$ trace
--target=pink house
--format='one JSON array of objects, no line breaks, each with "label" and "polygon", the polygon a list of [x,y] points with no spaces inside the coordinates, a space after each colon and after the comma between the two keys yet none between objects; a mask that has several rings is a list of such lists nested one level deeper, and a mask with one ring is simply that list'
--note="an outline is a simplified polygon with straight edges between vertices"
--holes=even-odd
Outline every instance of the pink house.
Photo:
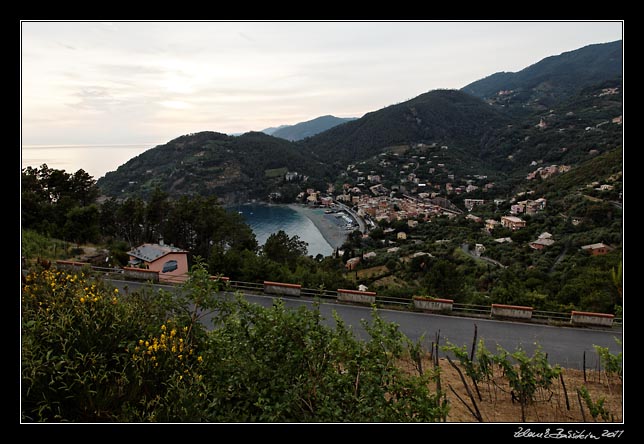
[{"label": "pink house", "polygon": [[187,277],[188,270],[187,251],[172,246],[166,245],[162,242],[158,244],[145,243],[128,252],[130,259],[128,265],[132,267],[141,267],[149,270],[158,272],[160,282],[183,282]]}]

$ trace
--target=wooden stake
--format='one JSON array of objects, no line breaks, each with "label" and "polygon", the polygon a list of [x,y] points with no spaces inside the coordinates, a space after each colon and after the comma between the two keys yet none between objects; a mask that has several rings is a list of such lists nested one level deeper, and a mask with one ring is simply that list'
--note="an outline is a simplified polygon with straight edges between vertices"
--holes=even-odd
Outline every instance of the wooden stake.
[{"label": "wooden stake", "polygon": [[483,419],[473,395],[461,370],[453,362],[449,356],[446,357],[449,363],[457,372],[462,382],[471,401],[475,411],[476,412],[475,417],[479,422],[483,422]]},{"label": "wooden stake", "polygon": [[449,383],[448,385],[449,388],[454,394],[468,410],[474,417],[476,419],[480,422],[482,422],[477,416],[475,412],[472,409],[458,394]]},{"label": "wooden stake", "polygon": [[477,335],[477,325],[475,322],[474,327],[474,333],[471,351],[470,358],[471,361],[474,361],[475,351],[476,347]]},{"label": "wooden stake", "polygon": [[581,398],[581,396],[579,390],[577,390],[577,395],[581,413],[583,422],[586,422],[586,419]]},{"label": "wooden stake", "polygon": [[434,366],[437,371],[436,372],[436,388],[438,394],[442,391],[440,374],[440,370],[438,358],[438,343],[436,343],[435,348],[436,348],[435,353],[435,361]]},{"label": "wooden stake", "polygon": [[566,387],[564,382],[563,373],[560,373],[560,379],[563,389],[565,397],[566,403],[566,407],[569,412],[570,410],[570,406],[569,399]]},{"label": "wooden stake", "polygon": [[587,381],[586,370],[586,352],[584,349],[583,356],[583,375],[584,383],[588,382]]}]

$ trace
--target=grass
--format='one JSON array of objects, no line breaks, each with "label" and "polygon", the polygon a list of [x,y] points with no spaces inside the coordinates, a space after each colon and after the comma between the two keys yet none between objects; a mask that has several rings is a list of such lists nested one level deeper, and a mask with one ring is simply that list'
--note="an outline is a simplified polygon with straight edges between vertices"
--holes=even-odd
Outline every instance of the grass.
[{"label": "grass", "polygon": [[265,177],[270,178],[276,178],[282,176],[284,176],[288,171],[289,170],[285,167],[281,167],[283,168],[269,169],[265,170]]},{"label": "grass", "polygon": [[376,278],[390,274],[388,268],[384,265],[378,266],[357,270],[357,280],[356,277],[356,272],[354,271],[347,273],[347,278],[348,278],[354,281],[362,279],[367,279]]},{"label": "grass", "polygon": [[72,255],[71,251],[74,246],[72,243],[56,239],[49,238],[31,230],[23,230],[21,232],[21,255],[28,261],[36,260],[37,258],[49,260],[64,259],[69,259]]}]

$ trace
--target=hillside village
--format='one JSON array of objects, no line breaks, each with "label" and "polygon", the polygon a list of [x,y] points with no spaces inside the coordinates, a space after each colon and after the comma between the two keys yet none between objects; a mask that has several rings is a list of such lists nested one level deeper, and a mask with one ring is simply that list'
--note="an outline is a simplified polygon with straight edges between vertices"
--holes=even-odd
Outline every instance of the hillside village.
[{"label": "hillside village", "polygon": [[[355,273],[356,281],[364,286],[383,292],[396,293],[396,287],[405,287],[402,276],[407,270],[442,256],[452,262],[454,251],[462,251],[464,256],[474,260],[483,270],[492,267],[500,271],[517,264],[518,256],[527,266],[526,271],[541,269],[548,275],[568,257],[582,257],[610,254],[615,248],[609,244],[616,240],[602,237],[602,231],[588,232],[582,237],[573,233],[593,226],[588,218],[581,215],[561,213],[559,201],[552,210],[546,194],[539,191],[541,186],[507,195],[484,174],[460,174],[453,171],[449,159],[441,156],[450,147],[434,144],[414,144],[394,147],[366,161],[350,165],[325,192],[309,189],[299,195],[302,202],[346,215],[346,208],[363,221],[368,230],[362,233],[359,240],[348,243],[346,248],[336,253],[342,257],[347,270]],[[606,177],[602,182],[594,181],[579,187],[574,194],[589,202],[612,202],[616,185],[621,190],[621,171]],[[540,173],[540,185],[576,170],[564,164],[540,168],[524,179],[525,187],[536,185],[532,179]],[[359,228],[356,222],[347,224],[350,229]]]}]

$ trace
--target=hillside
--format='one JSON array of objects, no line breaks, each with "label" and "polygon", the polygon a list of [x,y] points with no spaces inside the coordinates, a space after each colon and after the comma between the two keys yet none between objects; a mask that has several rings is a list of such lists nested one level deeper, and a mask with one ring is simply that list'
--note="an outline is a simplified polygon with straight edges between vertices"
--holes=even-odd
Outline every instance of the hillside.
[{"label": "hillside", "polygon": [[473,157],[477,157],[481,141],[486,134],[509,123],[509,117],[494,109],[479,99],[455,90],[435,90],[421,95],[411,100],[369,113],[359,119],[328,130],[303,142],[301,146],[338,165],[345,165],[356,160],[365,159],[381,152],[388,147],[401,144],[416,143],[429,143],[448,144],[468,151]]},{"label": "hillside", "polygon": [[[467,86],[461,90],[433,90],[408,101],[368,113],[361,118],[339,124],[343,119],[326,116],[291,126],[266,129],[274,137],[255,132],[233,137],[211,131],[183,136],[145,152],[100,179],[98,184],[104,194],[111,196],[148,195],[157,187],[171,194],[217,194],[225,203],[256,199],[265,200],[271,195],[281,201],[292,201],[301,190],[313,187],[322,191],[331,183],[342,181],[348,166],[367,161],[378,164],[378,154],[418,146],[426,146],[420,156],[431,155],[417,174],[427,168],[426,181],[445,184],[453,177],[488,176],[497,191],[508,190],[518,185],[536,170],[553,165],[574,166],[622,145],[622,66],[621,41],[590,46],[545,59],[517,73],[498,73]],[[444,166],[440,179],[430,164],[431,159]],[[287,171],[297,172],[296,180],[285,181]],[[324,131],[323,127],[338,124]]]},{"label": "hillside", "polygon": [[614,42],[590,45],[582,48],[546,58],[518,72],[499,72],[465,86],[462,91],[497,104],[508,105],[531,105],[545,107],[550,106],[578,92],[585,87],[610,79],[622,78],[622,40]]},{"label": "hillside", "polygon": [[518,116],[514,115],[512,124],[494,131],[486,140],[480,154],[481,159],[496,165],[502,170],[517,178],[525,178],[527,174],[539,168],[554,164],[574,165],[585,161],[597,155],[614,149],[622,145],[622,108],[623,98],[620,80],[610,80],[599,84],[587,87],[545,111],[534,110],[521,112]]},{"label": "hillside", "polygon": [[148,196],[156,188],[174,195],[216,195],[226,202],[244,201],[253,198],[264,198],[281,185],[285,173],[290,170],[306,174],[324,170],[324,166],[312,160],[302,149],[287,141],[256,132],[248,133],[235,137],[213,132],[202,132],[183,136],[151,149],[132,159],[113,172],[109,172],[96,183],[105,195],[119,197],[133,195]]},{"label": "hillside", "polygon": [[272,132],[267,132],[271,128],[261,131],[273,136],[285,139],[291,141],[298,141],[313,136],[336,126],[357,119],[355,118],[339,118],[331,115],[327,115],[293,125],[285,125],[275,128]]}]

